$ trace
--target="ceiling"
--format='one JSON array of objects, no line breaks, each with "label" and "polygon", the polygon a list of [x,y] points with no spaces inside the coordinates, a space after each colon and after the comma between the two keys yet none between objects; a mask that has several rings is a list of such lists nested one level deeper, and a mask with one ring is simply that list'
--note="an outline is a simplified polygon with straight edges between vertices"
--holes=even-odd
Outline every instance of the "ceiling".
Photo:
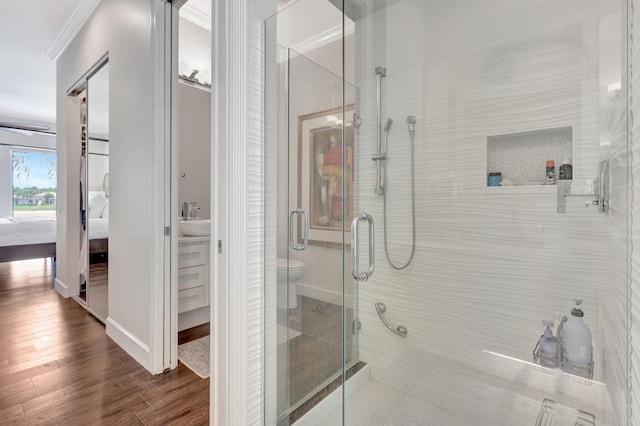
[{"label": "ceiling", "polygon": [[59,54],[59,46],[71,21],[71,17],[82,11],[81,2],[86,7],[87,0],[29,0],[27,1],[4,1],[2,5],[3,12],[0,16],[0,121],[8,121],[32,124],[43,124],[55,129],[55,92],[56,80],[54,55]]}]

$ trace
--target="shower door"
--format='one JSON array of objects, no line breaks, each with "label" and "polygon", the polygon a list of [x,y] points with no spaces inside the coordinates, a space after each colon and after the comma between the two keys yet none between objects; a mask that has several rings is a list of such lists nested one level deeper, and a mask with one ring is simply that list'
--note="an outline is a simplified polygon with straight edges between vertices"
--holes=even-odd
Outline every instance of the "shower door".
[{"label": "shower door", "polygon": [[[328,1],[320,7],[315,0],[299,1],[265,22],[267,57],[273,61],[267,65],[266,131],[269,136],[266,150],[267,196],[267,229],[272,222],[278,226],[272,240],[267,239],[265,266],[267,283],[266,302],[266,416],[268,424],[276,419],[279,425],[290,424],[309,414],[311,408],[341,385],[345,370],[357,362],[357,340],[353,338],[357,325],[355,310],[355,296],[350,275],[350,227],[355,208],[354,159],[354,129],[353,125],[355,89],[343,79],[342,13]],[[316,35],[308,29],[315,24],[313,31],[333,31],[334,40],[322,48],[309,50],[304,47],[305,37]],[[314,20],[319,14],[325,19],[320,28]]]}]

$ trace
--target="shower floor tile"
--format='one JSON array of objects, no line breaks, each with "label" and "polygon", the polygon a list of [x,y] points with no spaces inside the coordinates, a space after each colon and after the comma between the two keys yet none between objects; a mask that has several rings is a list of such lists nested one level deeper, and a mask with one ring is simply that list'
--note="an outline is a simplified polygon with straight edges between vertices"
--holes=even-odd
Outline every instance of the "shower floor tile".
[{"label": "shower floor tile", "polygon": [[[426,399],[406,394],[385,384],[369,378],[346,399],[344,424],[350,426],[471,426],[503,425],[516,426],[535,426],[540,412],[541,401],[521,395],[516,392],[510,393],[509,399],[496,400],[494,408],[488,406],[481,412],[470,412],[469,407],[461,406],[459,411],[447,410],[430,403]],[[315,418],[313,410],[301,422],[304,426],[317,425],[342,425],[342,411],[339,403],[328,415]],[[574,415],[571,421],[566,422],[564,417],[556,416],[555,421],[547,426],[576,426],[584,423],[576,423],[575,411],[562,407],[566,411],[571,411]],[[491,387],[478,384],[476,389],[478,396],[495,391]]]},{"label": "shower floor tile", "polygon": [[[287,324],[290,329],[300,334],[278,345],[278,372],[282,386],[289,384],[288,403],[281,398],[287,395],[283,388],[279,390],[278,412],[283,413],[288,408],[295,408],[333,379],[342,369],[342,307],[334,304],[299,295],[297,308],[289,310],[283,309],[278,309],[278,324],[282,325]],[[347,364],[352,361],[353,334],[349,331],[346,341],[347,347]],[[353,319],[352,309],[346,308],[346,320],[349,325]]]}]

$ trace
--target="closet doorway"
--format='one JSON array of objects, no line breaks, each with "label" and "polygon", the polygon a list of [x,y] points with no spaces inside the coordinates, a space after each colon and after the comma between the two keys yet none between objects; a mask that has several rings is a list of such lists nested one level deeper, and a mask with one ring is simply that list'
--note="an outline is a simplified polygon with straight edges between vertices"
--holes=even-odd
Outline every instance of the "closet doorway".
[{"label": "closet doorway", "polygon": [[109,238],[109,201],[110,197],[109,178],[109,71],[108,58],[105,56],[92,67],[74,86],[69,93],[77,99],[79,104],[80,142],[80,153],[79,158],[80,166],[79,179],[80,183],[79,230],[79,257],[78,264],[79,290],[76,300],[104,324],[108,316]]}]

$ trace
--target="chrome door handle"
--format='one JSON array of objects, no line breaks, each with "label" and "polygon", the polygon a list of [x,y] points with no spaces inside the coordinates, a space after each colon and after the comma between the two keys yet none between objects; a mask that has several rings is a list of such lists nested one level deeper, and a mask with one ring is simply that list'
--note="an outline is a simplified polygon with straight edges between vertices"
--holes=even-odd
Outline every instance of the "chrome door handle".
[{"label": "chrome door handle", "polygon": [[385,319],[383,314],[386,312],[386,304],[380,302],[375,303],[376,310],[381,320],[386,327],[391,331],[401,337],[406,337],[408,333],[408,330],[405,326],[401,325],[396,326],[395,328]]},{"label": "chrome door handle", "polygon": [[[375,266],[375,234],[373,217],[365,212],[360,212],[353,220],[351,226],[351,241],[352,263],[352,274],[354,279],[361,281],[367,281],[373,274]],[[369,267],[367,272],[358,272],[358,223],[362,221],[367,221],[369,226]]]},{"label": "chrome door handle", "polygon": [[[308,213],[303,209],[298,208],[291,211],[289,218],[289,236],[290,240],[289,243],[291,248],[295,250],[300,251],[305,250],[308,246],[308,222],[309,224]],[[303,241],[302,245],[296,243],[293,239],[294,231],[292,230],[293,220],[293,216],[301,214],[304,218],[303,231]]]}]

